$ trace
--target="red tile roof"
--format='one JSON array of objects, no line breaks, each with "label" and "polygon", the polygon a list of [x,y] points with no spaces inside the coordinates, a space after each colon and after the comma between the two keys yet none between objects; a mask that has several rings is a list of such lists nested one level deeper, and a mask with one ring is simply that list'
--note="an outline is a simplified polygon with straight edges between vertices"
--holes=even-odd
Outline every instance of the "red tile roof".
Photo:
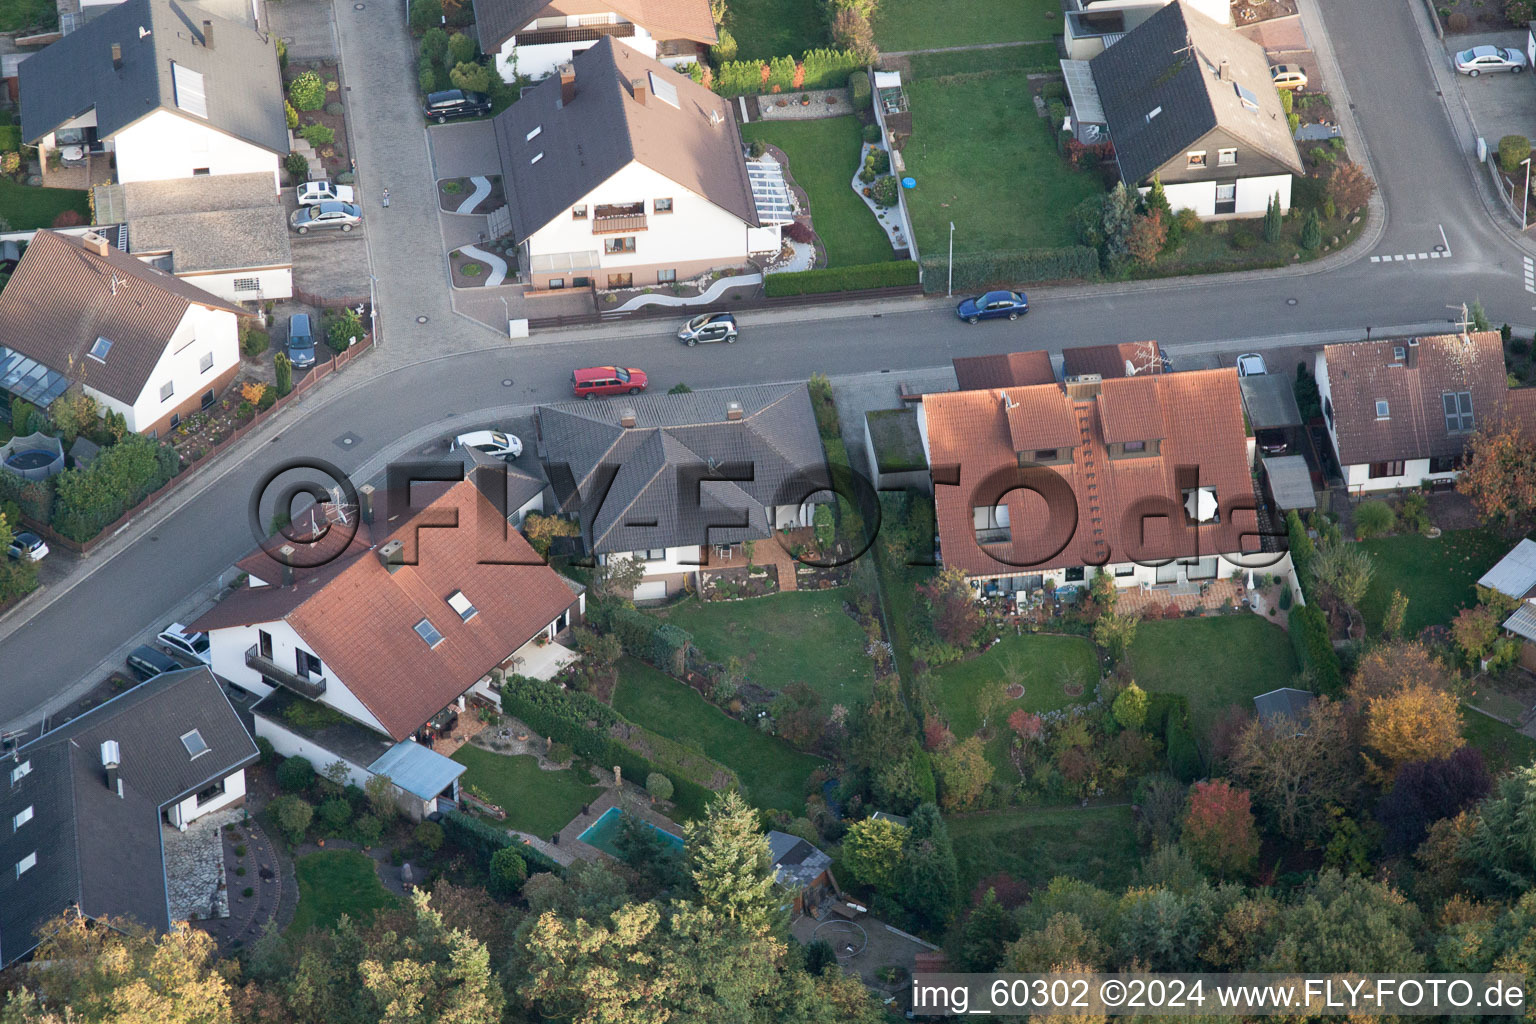
[{"label": "red tile roof", "polygon": [[1048,353],[1042,350],[983,356],[954,358],[952,362],[960,390],[1023,386],[1055,382],[1056,377]]},{"label": "red tile roof", "polygon": [[[936,394],[924,396],[930,464],[935,475],[937,518],[944,563],[980,577],[1018,575],[1055,568],[1256,550],[1254,513],[1233,510],[1255,505],[1236,370],[1229,368],[1105,381],[1100,395],[1074,403],[1060,385]],[[975,543],[973,510],[1000,502],[1007,504],[1013,529],[1008,546],[988,547],[1009,561],[1001,561]],[[1181,509],[1185,491],[1196,484],[1214,488],[1221,508],[1219,523],[1187,527]],[[1158,455],[1110,460],[1106,424],[1125,440],[1162,440]],[[1017,470],[1019,453],[1071,445],[1072,462]],[[1061,435],[1061,410],[1069,411],[1074,437]],[[1023,475],[1039,490],[1017,488],[1000,495]],[[1123,433],[1138,425],[1159,431],[1134,438]],[[1060,507],[1068,511],[1054,517],[1048,510]]]},{"label": "red tile roof", "polygon": [[[1106,379],[1130,376],[1141,373],[1164,372],[1163,354],[1157,340],[1067,348],[1063,350],[1064,376],[1097,374]],[[1129,366],[1135,372],[1128,372]]]}]

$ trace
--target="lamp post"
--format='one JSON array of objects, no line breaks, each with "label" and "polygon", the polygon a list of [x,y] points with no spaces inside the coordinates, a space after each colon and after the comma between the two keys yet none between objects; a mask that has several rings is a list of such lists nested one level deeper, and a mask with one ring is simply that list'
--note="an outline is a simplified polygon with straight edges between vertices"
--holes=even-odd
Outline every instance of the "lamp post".
[{"label": "lamp post", "polygon": [[949,224],[949,237],[948,280],[947,293],[949,297],[952,297],[953,271],[953,242],[955,227],[952,221]]},{"label": "lamp post", "polygon": [[508,336],[511,337],[511,324],[509,307],[505,296],[499,296],[504,306],[504,321],[506,325]]},{"label": "lamp post", "polygon": [[378,329],[377,295],[376,287],[378,282],[376,276],[370,273],[370,332],[373,339],[372,346],[376,349],[381,348],[381,341]]},{"label": "lamp post", "polygon": [[1530,190],[1531,157],[1528,156],[1522,163],[1526,168],[1525,188],[1523,197],[1522,210],[1522,231],[1524,231],[1528,222],[1527,218]]}]

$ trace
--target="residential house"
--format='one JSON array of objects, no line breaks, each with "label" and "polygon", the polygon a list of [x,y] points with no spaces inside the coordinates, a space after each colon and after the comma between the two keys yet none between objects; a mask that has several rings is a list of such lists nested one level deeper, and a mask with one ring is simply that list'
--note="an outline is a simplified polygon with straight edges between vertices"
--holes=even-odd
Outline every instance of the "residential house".
[{"label": "residential house", "polygon": [[629,557],[645,562],[645,577],[633,594],[637,600],[662,599],[698,582],[700,567],[739,556],[743,541],[773,538],[776,532],[809,527],[828,473],[807,386],[796,384],[705,390],[679,395],[641,395],[611,402],[578,402],[541,406],[536,413],[539,451],[561,513],[578,516],[585,551],[600,561]]},{"label": "residential house", "polygon": [[829,856],[807,841],[797,836],[774,830],[767,834],[773,868],[777,882],[792,894],[791,911],[796,916],[808,912],[839,891],[831,871],[832,861]]},{"label": "residential house", "polygon": [[225,680],[264,699],[254,706],[256,736],[268,739],[280,754],[305,756],[319,767],[341,760],[357,785],[381,774],[395,782],[403,808],[417,819],[456,799],[461,766],[429,748],[432,733],[467,708],[471,695],[499,707],[490,673],[495,669],[547,677],[572,655],[554,637],[579,622],[585,605],[582,588],[554,572],[505,521],[489,488],[500,484],[481,473],[449,487],[424,507],[390,508],[365,487],[356,510],[334,502],[313,508],[292,527],[297,540],[280,534],[239,564],[250,578],[191,626],[209,634],[212,667]]},{"label": "residential house", "polygon": [[237,373],[240,360],[237,317],[252,315],[239,307],[119,250],[98,234],[71,235],[39,229],[0,296],[0,387],[44,409],[74,382],[102,408],[123,414],[128,429],[154,437],[173,429],[185,416],[211,406]]},{"label": "residential house", "polygon": [[[1229,368],[1106,379],[1094,375],[1068,378],[1066,383],[926,394],[918,418],[934,483],[937,525],[944,566],[962,568],[981,590],[1006,594],[1039,588],[1047,582],[1068,586],[1083,583],[1102,565],[1120,586],[1181,584],[1225,577],[1242,565],[1245,553],[1259,551],[1256,512],[1236,371]],[[1264,566],[1286,556],[1272,552],[1261,556]]]},{"label": "residential house", "polygon": [[703,63],[709,46],[719,41],[708,0],[474,0],[475,26],[481,52],[494,55],[497,71],[509,83],[519,75],[540,79],[555,73],[558,67],[605,38],[619,39],[638,52],[674,68],[689,63]]},{"label": "residential house", "polygon": [[[1290,209],[1292,176],[1305,173],[1271,77],[1263,48],[1197,10],[1186,0],[1173,0],[1090,62],[1092,95],[1071,93],[1074,107],[1102,109],[1122,179],[1128,188],[1148,189],[1158,177],[1175,212],[1188,207],[1201,217],[1261,217],[1277,194],[1283,211]],[[1080,78],[1068,85],[1086,89]]]},{"label": "residential house", "polygon": [[1478,586],[1488,588],[1520,602],[1502,624],[1504,630],[1521,641],[1519,664],[1528,671],[1536,671],[1536,543],[1529,539],[1521,539],[1517,545],[1476,582]]},{"label": "residential house", "polygon": [[780,227],[789,220],[777,163],[747,162],[731,103],[629,47],[606,37],[562,66],[558,74],[530,89],[494,121],[513,231],[520,244],[522,269],[537,291],[593,287],[608,289],[676,284],[712,270],[742,268],[754,253],[778,253]]},{"label": "residential house", "polygon": [[162,828],[184,829],[203,815],[244,803],[244,769],[259,759],[258,749],[212,673],[201,667],[160,675],[55,728],[0,759],[0,931],[0,968],[19,960],[37,947],[37,927],[71,907],[88,917],[121,917],[164,932],[177,917],[168,898]]},{"label": "residential house", "polygon": [[[1124,38],[1125,34],[1138,27],[1170,0],[1067,0],[1064,25],[1063,44],[1070,60],[1086,62]],[[1230,0],[1185,0],[1196,10],[1222,25],[1230,24]]]},{"label": "residential house", "polygon": [[1063,376],[1069,377],[1095,374],[1105,379],[1135,376],[1141,374],[1171,372],[1171,363],[1156,340],[1063,348]]},{"label": "residential house", "polygon": [[206,9],[180,0],[123,0],[20,64],[19,74],[22,137],[38,148],[46,180],[48,163],[56,157],[66,166],[87,166],[92,182],[102,180],[110,158],[119,183],[258,172],[269,175],[274,193],[279,189],[279,162],[290,151],[275,44],[248,25],[223,18]]},{"label": "residential house", "polygon": [[121,222],[125,227],[129,252],[220,298],[233,303],[288,299],[293,296],[292,263],[286,208],[273,191],[269,174],[257,172],[96,186],[94,190],[95,219],[102,224]]},{"label": "residential house", "polygon": [[1507,381],[1501,336],[1497,330],[1436,336],[1402,338],[1325,346],[1315,359],[1315,373],[1327,426],[1347,489],[1354,494],[1453,481],[1461,467],[1466,445],[1478,425],[1490,418],[1498,420],[1515,408]]}]

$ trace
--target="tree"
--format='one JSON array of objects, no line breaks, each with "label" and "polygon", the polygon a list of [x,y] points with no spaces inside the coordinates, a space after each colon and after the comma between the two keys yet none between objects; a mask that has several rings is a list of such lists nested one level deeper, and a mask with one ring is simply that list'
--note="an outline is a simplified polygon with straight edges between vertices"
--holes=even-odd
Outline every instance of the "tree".
[{"label": "tree", "polygon": [[918,745],[917,727],[902,698],[897,678],[886,677],[876,681],[868,702],[852,716],[848,750],[851,760],[879,805],[899,813],[935,798],[934,782],[927,756]]},{"label": "tree", "polygon": [[524,518],[522,530],[530,544],[541,557],[547,558],[554,538],[559,537],[572,537],[580,535],[579,525],[576,521],[556,516],[546,516],[530,511]]},{"label": "tree", "polygon": [[688,865],[702,906],[723,918],[753,930],[777,926],[781,899],[778,893],[767,841],[759,825],[756,812],[735,791],[728,791],[711,802],[704,818],[687,822],[684,827]]},{"label": "tree", "polygon": [[328,315],[326,328],[327,344],[337,355],[344,352],[355,342],[361,340],[366,333],[359,315],[354,310],[345,307]]},{"label": "tree", "polygon": [[1303,972],[1411,972],[1424,970],[1424,959],[1415,946],[1425,924],[1416,906],[1391,886],[1357,875],[1347,875],[1325,868],[1292,903],[1279,910],[1268,951],[1260,954],[1248,969],[1264,971]]},{"label": "tree", "polygon": [[269,805],[269,812],[278,826],[292,844],[296,845],[302,841],[305,833],[312,820],[314,811],[312,805],[298,796],[290,794],[274,799]]},{"label": "tree", "polygon": [[1451,626],[1452,636],[1463,655],[1473,666],[1490,651],[1500,634],[1500,621],[1489,606],[1480,604],[1474,607],[1462,609],[1453,620]]},{"label": "tree", "polygon": [[1093,636],[1094,642],[1107,649],[1113,659],[1117,662],[1124,658],[1126,652],[1134,642],[1139,617],[1129,614],[1110,613],[1099,617],[1093,627]]},{"label": "tree", "polygon": [[665,801],[672,798],[674,791],[674,787],[672,782],[666,775],[659,772],[651,772],[646,776],[645,787],[648,793],[657,800]]},{"label": "tree", "polygon": [[506,847],[496,851],[490,859],[488,889],[493,895],[506,899],[514,898],[520,890],[528,875],[526,863],[514,847]]},{"label": "tree", "polygon": [[884,818],[867,818],[851,824],[842,844],[842,860],[857,881],[880,891],[887,890],[892,885],[908,834],[908,827]]},{"label": "tree", "polygon": [[447,51],[449,58],[454,65],[472,61],[476,52],[476,41],[473,36],[464,32],[456,32],[447,39],[448,46]]},{"label": "tree", "polygon": [[645,564],[641,559],[632,557],[607,557],[601,561],[594,571],[590,581],[592,590],[598,595],[628,601],[632,599],[635,588],[641,583],[645,574]]},{"label": "tree", "polygon": [[1363,709],[1370,699],[1391,694],[1417,683],[1424,683],[1438,690],[1455,693],[1459,688],[1459,680],[1449,674],[1441,661],[1422,642],[1400,640],[1373,646],[1358,662],[1347,692],[1351,702]]},{"label": "tree", "polygon": [[941,641],[962,649],[970,648],[982,624],[982,616],[976,602],[976,595],[962,568],[950,567],[940,571],[929,582],[917,585],[918,594],[924,599],[934,631]]},{"label": "tree", "polygon": [[1398,765],[1413,761],[1435,760],[1448,757],[1466,742],[1461,734],[1462,723],[1457,699],[1452,695],[1420,681],[1392,694],[1372,698],[1366,705],[1364,742],[1377,756],[1365,755],[1366,765],[1373,776],[1381,780],[1390,778]]},{"label": "tree", "polygon": [[1389,854],[1401,855],[1411,853],[1423,843],[1432,825],[1441,819],[1453,817],[1489,793],[1492,782],[1481,755],[1475,748],[1462,747],[1444,759],[1406,763],[1397,770],[1390,790],[1383,796],[1377,808],[1377,817],[1384,827],[1384,846]]},{"label": "tree", "polygon": [[1300,244],[1303,249],[1309,251],[1314,251],[1320,247],[1322,243],[1321,227],[1317,210],[1313,208],[1306,211],[1303,220],[1299,238]]},{"label": "tree", "polygon": [[1101,198],[1102,257],[1107,267],[1114,267],[1127,255],[1129,241],[1136,219],[1136,197],[1127,190],[1123,182],[1118,182],[1112,190]]},{"label": "tree", "polygon": [[1173,211],[1167,198],[1165,189],[1160,180],[1160,176],[1154,174],[1152,184],[1143,199],[1143,203],[1148,213],[1157,212],[1161,213],[1165,223],[1173,220]]},{"label": "tree", "polygon": [[1376,190],[1376,183],[1356,164],[1347,160],[1338,161],[1329,177],[1327,187],[1328,197],[1332,199],[1338,212],[1345,215],[1353,213],[1366,205]]},{"label": "tree", "polygon": [[79,435],[91,433],[100,423],[100,411],[94,398],[86,394],[77,386],[72,386],[49,405],[48,416],[62,433],[65,446],[70,446]]},{"label": "tree", "polygon": [[1394,589],[1388,608],[1383,616],[1382,625],[1382,632],[1385,638],[1391,640],[1400,639],[1403,635],[1406,616],[1409,600],[1399,589]]},{"label": "tree", "polygon": [[959,943],[959,969],[966,972],[988,972],[997,970],[1002,961],[1005,947],[1019,937],[1018,924],[1011,913],[999,902],[995,889],[988,887],[981,901],[967,917],[960,930]]},{"label": "tree", "polygon": [[831,26],[831,35],[834,42],[839,48],[852,52],[861,66],[866,67],[874,63],[879,57],[879,51],[875,41],[873,29],[867,16],[856,10],[842,9],[836,15]]},{"label": "tree", "polygon": [[445,30],[440,26],[433,26],[423,33],[420,40],[420,54],[433,64],[442,63],[449,50],[449,38]]},{"label": "tree", "polygon": [[1137,788],[1134,801],[1136,805],[1135,827],[1138,838],[1144,847],[1155,849],[1174,844],[1178,839],[1180,823],[1185,811],[1187,796],[1186,786],[1170,775],[1158,774],[1147,777]]},{"label": "tree", "polygon": [[1163,213],[1158,210],[1150,210],[1147,214],[1136,217],[1126,241],[1126,248],[1129,256],[1142,266],[1152,266],[1165,248],[1168,231]]},{"label": "tree", "polygon": [[278,352],[274,358],[276,392],[278,397],[284,397],[292,391],[292,363],[286,353]]},{"label": "tree", "polygon": [[1359,786],[1359,766],[1350,737],[1350,729],[1343,705],[1325,698],[1317,699],[1298,722],[1285,717],[1253,721],[1239,738],[1231,755],[1231,776],[1247,787],[1268,828],[1293,841],[1320,842],[1327,833],[1329,806],[1352,805]]},{"label": "tree", "polygon": [[963,742],[955,744],[933,756],[934,769],[937,775],[938,793],[942,807],[951,813],[974,808],[992,777],[994,767],[986,758],[980,737],[973,735]]},{"label": "tree", "polygon": [[1315,580],[1339,601],[1351,609],[1357,606],[1367,592],[1374,570],[1369,554],[1360,545],[1329,541],[1320,546],[1310,566]]},{"label": "tree", "polygon": [[1478,887],[1487,895],[1499,897],[1517,896],[1536,887],[1536,824],[1536,764],[1516,770],[1498,782],[1493,795],[1482,802],[1472,814],[1470,833],[1463,847],[1466,862],[1474,866]]},{"label": "tree", "polygon": [[1116,697],[1112,705],[1112,713],[1117,723],[1124,729],[1137,730],[1145,723],[1149,702],[1147,694],[1132,681]]},{"label": "tree", "polygon": [[1536,444],[1526,438],[1517,424],[1485,421],[1468,441],[1464,466],[1457,483],[1457,490],[1471,499],[1481,521],[1500,526],[1512,535],[1525,533],[1536,516]]},{"label": "tree", "polygon": [[1248,791],[1234,788],[1223,780],[1195,782],[1189,794],[1181,841],[1201,865],[1222,875],[1246,872],[1257,855],[1259,844]]},{"label": "tree", "polygon": [[896,897],[912,916],[917,927],[940,929],[948,923],[960,896],[957,861],[947,828],[935,805],[926,803],[917,808],[909,818],[909,831],[894,883]]},{"label": "tree", "polygon": [[457,63],[449,72],[450,81],[457,88],[465,91],[486,92],[490,89],[491,72],[487,66],[471,61]]},{"label": "tree", "polygon": [[810,748],[820,736],[827,721],[821,710],[822,697],[805,682],[796,681],[789,683],[770,706],[777,733],[795,747]]},{"label": "tree", "polygon": [[1275,192],[1267,205],[1262,230],[1264,241],[1268,243],[1274,243],[1279,241],[1282,228],[1282,213],[1279,195]]},{"label": "tree", "polygon": [[1103,945],[1095,931],[1076,913],[1060,912],[1051,916],[1041,925],[1023,932],[1004,952],[1004,965],[1007,970],[1024,973],[1040,973],[1053,971],[1063,964],[1074,963],[1100,965],[1106,960]]}]

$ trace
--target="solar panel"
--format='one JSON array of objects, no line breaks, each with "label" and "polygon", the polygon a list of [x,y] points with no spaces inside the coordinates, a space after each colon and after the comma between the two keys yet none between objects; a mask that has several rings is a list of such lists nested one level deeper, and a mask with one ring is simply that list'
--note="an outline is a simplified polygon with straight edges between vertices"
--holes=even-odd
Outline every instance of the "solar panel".
[{"label": "solar panel", "polygon": [[203,75],[173,62],[172,66],[175,91],[175,98],[178,108],[196,116],[204,118],[208,116]]},{"label": "solar panel", "polygon": [[679,99],[675,83],[668,81],[652,72],[648,72],[652,93],[659,100],[680,109]]}]

